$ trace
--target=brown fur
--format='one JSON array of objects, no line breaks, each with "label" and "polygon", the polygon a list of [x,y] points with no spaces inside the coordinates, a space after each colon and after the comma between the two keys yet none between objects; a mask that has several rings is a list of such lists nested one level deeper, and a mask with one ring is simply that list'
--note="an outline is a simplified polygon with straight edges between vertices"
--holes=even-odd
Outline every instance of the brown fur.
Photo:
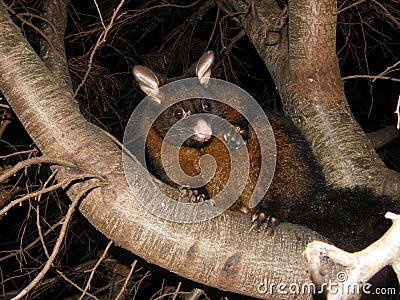
[{"label": "brown fur", "polygon": [[[289,217],[292,206],[298,205],[305,200],[316,196],[324,187],[323,177],[318,165],[312,156],[311,151],[304,140],[289,121],[280,115],[270,114],[269,119],[274,132],[277,150],[276,168],[272,182],[266,194],[259,205],[255,209],[250,207],[249,202],[259,176],[261,159],[260,146],[255,132],[250,125],[247,146],[250,164],[249,174],[243,174],[248,180],[240,198],[228,209],[236,211],[247,211],[251,213],[258,209],[281,220],[285,220]],[[199,165],[200,157],[206,154],[212,155],[217,163],[215,176],[199,191],[205,193],[211,198],[218,194],[225,186],[231,172],[231,166],[229,152],[225,145],[218,138],[213,138],[212,142],[203,148],[179,147],[166,144],[168,153],[179,150],[179,163],[186,174],[193,176],[200,174],[201,170]],[[155,131],[150,130],[146,143],[148,157],[158,176],[165,182],[173,186],[178,187],[165,173],[161,161],[161,148],[162,140]],[[241,180],[241,176],[230,180]],[[174,163],[167,160],[167,164],[171,165]],[[204,164],[205,169],[211,166]],[[239,182],[233,185],[239,186]],[[217,203],[218,206],[225,206]],[[191,182],[186,182],[189,186]]]},{"label": "brown fur", "polygon": [[[226,120],[238,128],[238,132],[247,142],[246,146],[249,154],[250,168],[249,172],[244,168],[238,168],[239,175],[229,179],[233,181],[232,193],[241,184],[246,186],[237,200],[230,193],[217,205],[231,210],[251,213],[254,225],[258,226],[264,222],[274,225],[274,219],[302,224],[331,238],[334,243],[351,251],[356,251],[366,246],[386,230],[389,225],[385,222],[384,211],[398,211],[398,203],[383,197],[376,197],[370,190],[361,188],[351,189],[334,189],[326,187],[322,172],[307,143],[291,122],[281,115],[268,113],[268,118],[274,132],[276,147],[276,163],[275,174],[270,174],[273,160],[268,150],[275,149],[275,144],[270,134],[256,136],[255,131],[238,112],[225,105],[211,105],[211,109],[206,109],[210,115],[200,117],[210,126],[203,133],[212,127],[212,133],[220,136],[221,130],[214,121],[216,115]],[[190,178],[168,177],[161,161],[161,147],[163,143],[168,154],[179,153],[177,161],[167,155],[164,166],[170,166],[172,171],[181,166],[184,172],[192,177],[204,173],[213,165],[202,160],[201,167],[199,163],[203,155],[212,155],[216,163],[216,172],[214,177],[198,190],[208,197],[215,197],[223,190],[232,171],[229,152],[245,154],[234,150],[244,144],[233,138],[228,138],[229,151],[225,145],[215,137],[210,140],[203,140],[199,143],[185,143],[180,146],[169,145],[163,138],[171,126],[176,123],[176,108],[181,108],[189,115],[205,112],[204,103],[203,98],[185,101],[167,109],[154,124],[149,124],[150,116],[153,110],[149,107],[149,115],[145,114],[138,126],[152,125],[146,140],[146,161],[151,171],[163,181],[175,187],[186,185],[193,187],[194,181]],[[164,84],[171,81],[157,75],[144,66],[134,66],[133,74],[140,87],[150,98],[148,104],[156,105],[166,100],[159,88]],[[215,55],[208,50],[191,69],[190,76],[197,76],[200,85],[208,96],[207,85]],[[226,89],[210,98],[223,99],[231,104],[243,109],[240,97],[235,90]],[[262,168],[269,165],[267,172],[262,174],[260,182],[264,184],[265,194],[255,196],[262,201],[254,208],[251,199]],[[192,136],[197,136],[190,122],[181,129],[181,133],[188,129]],[[269,132],[264,124],[257,124],[257,131]],[[245,157],[238,157],[239,164],[243,164]],[[272,180],[267,190],[268,179]],[[261,157],[266,160],[261,164]],[[175,183],[180,178],[180,184]]]},{"label": "brown fur", "polygon": [[[264,148],[273,149],[273,140],[259,141],[254,130],[242,115],[228,105],[204,99],[193,99],[184,101],[175,104],[163,112],[152,125],[146,140],[146,160],[150,166],[150,170],[165,182],[175,187],[182,185],[193,187],[195,182],[193,178],[182,178],[176,174],[169,178],[166,173],[164,167],[170,167],[171,171],[181,168],[188,176],[206,175],[204,171],[212,167],[212,163],[207,162],[202,165],[203,173],[199,163],[202,155],[211,155],[216,163],[216,171],[214,177],[198,189],[200,193],[212,198],[219,194],[225,187],[229,176],[233,183],[231,190],[226,197],[226,201],[236,201],[230,206],[225,203],[216,203],[216,205],[233,210],[238,210],[255,214],[262,213],[283,220],[288,220],[294,207],[300,207],[302,203],[324,193],[325,186],[322,173],[307,144],[288,119],[276,114],[269,114],[269,119],[274,132],[277,152],[275,173],[268,190],[266,179],[262,178],[265,182],[265,194],[256,196],[262,198],[260,203],[254,208],[251,198],[260,174],[261,164],[261,151],[260,142]],[[213,124],[212,116],[219,116],[239,128],[241,136],[246,140],[250,166],[248,174],[246,168],[239,168],[239,176],[231,176],[231,165],[229,151],[223,142],[214,137],[210,140],[196,144],[186,143],[179,146],[174,146],[163,140],[166,133],[177,121],[175,113],[181,111],[193,115],[204,112],[204,100],[210,104],[207,110],[208,124],[214,134],[223,130]],[[165,80],[145,67],[135,65],[133,73],[141,88],[156,102],[164,102],[163,93],[158,90]],[[208,50],[193,67],[202,89],[208,92],[207,85],[214,57],[212,52]],[[229,99],[231,104],[241,105],[240,96],[233,90],[224,90],[221,95],[213,95],[220,99]],[[163,141],[168,154],[179,153],[179,159],[175,162],[172,157],[167,157],[163,168],[161,149]],[[245,187],[238,199],[233,198],[233,193],[239,185],[245,183]],[[195,128],[187,123],[184,127],[180,128],[181,132]],[[248,157],[240,157],[236,159],[241,163]],[[247,155],[237,150],[230,150],[241,155]],[[272,179],[272,173],[266,176]]]}]

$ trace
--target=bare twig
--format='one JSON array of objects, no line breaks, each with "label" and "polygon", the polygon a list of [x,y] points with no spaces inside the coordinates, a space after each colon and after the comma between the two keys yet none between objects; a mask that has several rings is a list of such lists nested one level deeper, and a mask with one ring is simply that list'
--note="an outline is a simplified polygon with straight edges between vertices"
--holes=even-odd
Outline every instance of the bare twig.
[{"label": "bare twig", "polygon": [[40,281],[45,275],[52,265],[56,257],[64,239],[65,235],[67,231],[67,228],[72,217],[72,215],[81,199],[86,193],[98,186],[91,186],[78,194],[72,202],[65,216],[63,224],[61,228],[60,233],[52,252],[48,260],[42,269],[37,275],[30,283],[30,284],[23,289],[18,295],[13,298],[13,300],[17,300],[22,298],[30,292]]},{"label": "bare twig", "polygon": [[79,174],[70,177],[63,181],[53,185],[47,188],[42,189],[38,191],[27,194],[19,198],[12,201],[2,209],[0,211],[0,217],[7,213],[11,208],[18,204],[19,204],[28,199],[39,196],[41,194],[47,193],[55,190],[62,187],[63,188],[67,187],[72,181],[80,179],[91,178],[97,178],[101,179],[99,176],[90,174]]},{"label": "bare twig", "polygon": [[123,286],[118,294],[115,299],[116,300],[118,300],[122,295],[124,291],[125,291],[130,278],[134,270],[137,263],[137,260],[135,260],[132,264],[128,275],[126,276],[126,280],[124,282]]},{"label": "bare twig", "polygon": [[150,272],[148,270],[142,277],[139,281],[137,281],[134,287],[135,292],[132,296],[132,299],[136,299],[136,297],[135,297],[138,291],[140,286],[145,279],[150,276]]},{"label": "bare twig", "polygon": [[394,81],[395,82],[400,82],[400,79],[395,78],[391,77],[375,75],[350,75],[352,76],[348,76],[342,77],[342,80],[355,79],[362,78],[371,79],[374,81],[378,79]]},{"label": "bare twig", "polygon": [[172,300],[175,300],[179,293],[180,287],[181,289],[182,282],[179,282],[177,287],[173,295],[173,296]]},{"label": "bare twig", "polygon": [[106,257],[108,253],[109,248],[112,246],[113,242],[111,241],[110,241],[104,251],[102,255],[99,259],[96,264],[92,269],[90,275],[86,284],[79,299],[80,300],[85,296],[87,291],[90,289],[90,285],[96,270],[101,263]]},{"label": "bare twig", "polygon": [[[38,194],[38,202],[36,210],[36,215],[37,219],[36,222],[38,230],[40,240],[42,244],[42,246],[45,252],[45,255],[49,258],[48,250],[47,249],[42,232],[40,222],[39,204],[41,197],[44,194],[40,194],[39,196]],[[43,186],[43,188],[45,188],[55,176],[58,172],[58,169],[55,169],[46,181]]]},{"label": "bare twig", "polygon": [[[57,270],[55,271],[66,281],[80,291],[83,292],[83,289],[80,287],[75,283],[63,274],[61,271]],[[86,291],[85,294],[85,295],[90,297],[96,300],[98,300],[98,298],[90,293]]]},{"label": "bare twig", "polygon": [[105,32],[107,29],[107,28],[104,23],[104,22],[100,9],[96,0],[94,0],[94,3],[98,12],[100,19],[102,25]]},{"label": "bare twig", "polygon": [[366,0],[360,0],[356,2],[343,8],[339,8],[339,9],[336,13],[336,14],[340,14],[347,10],[352,8],[353,7],[358,5],[364,2],[366,2]]},{"label": "bare twig", "polygon": [[394,23],[397,27],[398,28],[400,27],[400,23],[398,19],[391,14],[386,8],[386,7],[379,2],[380,1],[373,0],[373,2],[377,5],[384,11],[384,15]]},{"label": "bare twig", "polygon": [[46,163],[65,166],[72,167],[76,166],[71,162],[63,159],[61,159],[52,157],[42,156],[40,157],[36,157],[32,158],[22,161],[18,162],[14,167],[5,171],[0,174],[0,182],[2,182],[22,169],[30,166],[35,164]]},{"label": "bare twig", "polygon": [[388,73],[395,69],[396,68],[400,65],[400,61],[397,61],[396,63],[391,66],[387,67],[386,70],[377,75],[376,76],[373,80],[372,82],[373,82],[377,79],[380,79],[383,75]]},{"label": "bare twig", "polygon": [[[44,237],[48,235],[53,232],[54,232],[55,229],[62,224],[63,220],[64,219],[62,219],[50,227],[46,232],[42,234],[43,236]],[[13,251],[7,255],[0,258],[0,263],[8,259],[21,253],[21,250],[17,250]],[[29,250],[35,246],[41,239],[39,236],[38,238],[33,241],[22,249],[22,252],[25,252]]]},{"label": "bare twig", "polygon": [[223,55],[219,61],[213,66],[213,69],[216,70],[223,64],[225,60],[229,55],[230,52],[238,41],[243,38],[246,34],[244,29],[242,29],[242,30],[232,38],[228,46],[224,47]]},{"label": "bare twig", "polygon": [[32,28],[38,33],[42,36],[43,40],[44,38],[51,48],[55,49],[55,48],[52,42],[45,33],[31,22],[29,22],[23,18],[23,16],[27,16],[39,19],[47,24],[54,29],[54,32],[56,32],[54,25],[50,22],[44,18],[43,18],[39,15],[32,14],[28,13],[22,13],[20,14],[15,12],[11,7],[6,5],[3,0],[2,2],[1,0],[1,4],[10,12],[24,24],[26,24]]},{"label": "bare twig", "polygon": [[187,294],[186,300],[196,300],[200,298],[200,296],[204,294],[204,291],[198,288],[196,288],[192,290],[188,296]]},{"label": "bare twig", "polygon": [[35,149],[21,151],[15,152],[5,155],[0,156],[0,159],[4,159],[15,156],[25,154],[29,154],[29,155],[33,154],[37,154],[38,153],[38,149],[37,148],[33,148]]},{"label": "bare twig", "polygon": [[[90,73],[92,67],[94,55],[95,55],[97,51],[103,43],[105,43],[107,36],[109,32],[112,28],[119,11],[124,3],[124,0],[121,0],[111,17],[109,24],[105,27],[103,32],[100,35],[91,53],[87,70],[81,82],[76,89],[73,97],[76,98],[79,92],[79,91],[85,83]],[[99,10],[99,12],[101,18],[101,13]],[[102,22],[104,28],[104,24],[102,20]]]}]

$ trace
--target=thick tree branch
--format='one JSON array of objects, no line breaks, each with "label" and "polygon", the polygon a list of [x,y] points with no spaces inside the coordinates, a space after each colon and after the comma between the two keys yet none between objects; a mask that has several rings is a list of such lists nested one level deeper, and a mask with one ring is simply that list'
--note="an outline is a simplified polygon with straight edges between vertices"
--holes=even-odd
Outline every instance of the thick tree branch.
[{"label": "thick tree branch", "polygon": [[317,158],[321,163],[328,183],[335,186],[342,187],[367,186],[378,193],[396,197],[400,194],[400,174],[386,168],[352,114],[348,106],[342,85],[336,53],[336,1],[327,0],[323,1],[306,0],[302,1],[289,1],[288,15],[288,28],[283,27],[281,31],[281,40],[278,44],[270,45],[265,42],[265,34],[268,30],[271,19],[276,20],[282,13],[275,1],[268,0],[254,1],[255,14],[245,14],[250,9],[245,1],[237,0],[227,0],[238,12],[243,12],[242,21],[250,39],[264,61],[276,84],[286,113],[302,131],[311,145]]},{"label": "thick tree branch", "polygon": [[72,82],[69,71],[67,59],[65,51],[64,36],[67,23],[67,7],[69,3],[69,0],[61,1],[46,0],[41,3],[44,10],[43,17],[46,19],[48,23],[43,23],[42,30],[52,43],[51,45],[45,40],[41,40],[40,49],[40,56],[49,70],[50,70],[65,93],[67,93],[68,97],[71,97],[72,93]]},{"label": "thick tree branch", "polygon": [[[360,299],[362,289],[367,293],[374,294],[370,284],[364,286],[374,275],[386,266],[392,266],[395,270],[399,263],[398,249],[400,248],[399,229],[400,231],[399,215],[387,212],[386,217],[392,220],[393,224],[391,228],[378,240],[363,250],[353,253],[346,252],[332,245],[322,242],[313,242],[308,245],[305,253],[310,265],[319,266],[323,257],[331,260],[342,265],[346,268],[346,273],[341,274],[344,275],[337,278],[337,281],[330,285],[331,290],[328,289],[329,299],[338,299],[342,300],[351,299]],[[311,277],[323,279],[318,274],[323,274],[323,270],[317,267],[308,271],[313,275],[317,275]],[[325,281],[321,281],[316,284],[321,285]]]}]

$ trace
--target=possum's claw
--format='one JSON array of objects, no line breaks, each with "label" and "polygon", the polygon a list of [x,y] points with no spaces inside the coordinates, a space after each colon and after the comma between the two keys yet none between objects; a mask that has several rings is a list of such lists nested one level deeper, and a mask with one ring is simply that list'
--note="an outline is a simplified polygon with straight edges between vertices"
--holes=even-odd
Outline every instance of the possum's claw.
[{"label": "possum's claw", "polygon": [[279,223],[279,221],[275,218],[271,216],[268,216],[265,212],[261,211],[256,211],[251,215],[252,224],[249,230],[250,233],[252,230],[260,228],[262,224],[266,223],[266,231],[269,235],[273,235],[274,232],[276,227]]},{"label": "possum's claw", "polygon": [[180,194],[179,197],[179,201],[193,203],[202,203],[206,201],[206,196],[203,194],[199,194],[199,192],[195,189],[191,189],[187,186],[183,186],[179,187],[179,189]]},{"label": "possum's claw", "polygon": [[212,199],[209,199],[205,200],[199,203],[203,205],[216,206],[216,204],[214,200]]}]

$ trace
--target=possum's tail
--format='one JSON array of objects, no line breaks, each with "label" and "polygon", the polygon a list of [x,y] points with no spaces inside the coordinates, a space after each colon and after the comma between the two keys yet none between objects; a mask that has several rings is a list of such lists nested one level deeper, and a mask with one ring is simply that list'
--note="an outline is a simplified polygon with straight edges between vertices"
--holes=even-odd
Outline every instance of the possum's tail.
[{"label": "possum's tail", "polygon": [[299,208],[295,208],[290,212],[289,221],[304,225],[320,233],[330,239],[335,245],[348,251],[357,251],[367,246],[376,240],[390,227],[391,223],[384,216],[387,211],[400,212],[400,202],[387,197],[377,196],[370,190],[362,188],[357,188],[353,189],[328,189],[324,194],[304,203]]}]

